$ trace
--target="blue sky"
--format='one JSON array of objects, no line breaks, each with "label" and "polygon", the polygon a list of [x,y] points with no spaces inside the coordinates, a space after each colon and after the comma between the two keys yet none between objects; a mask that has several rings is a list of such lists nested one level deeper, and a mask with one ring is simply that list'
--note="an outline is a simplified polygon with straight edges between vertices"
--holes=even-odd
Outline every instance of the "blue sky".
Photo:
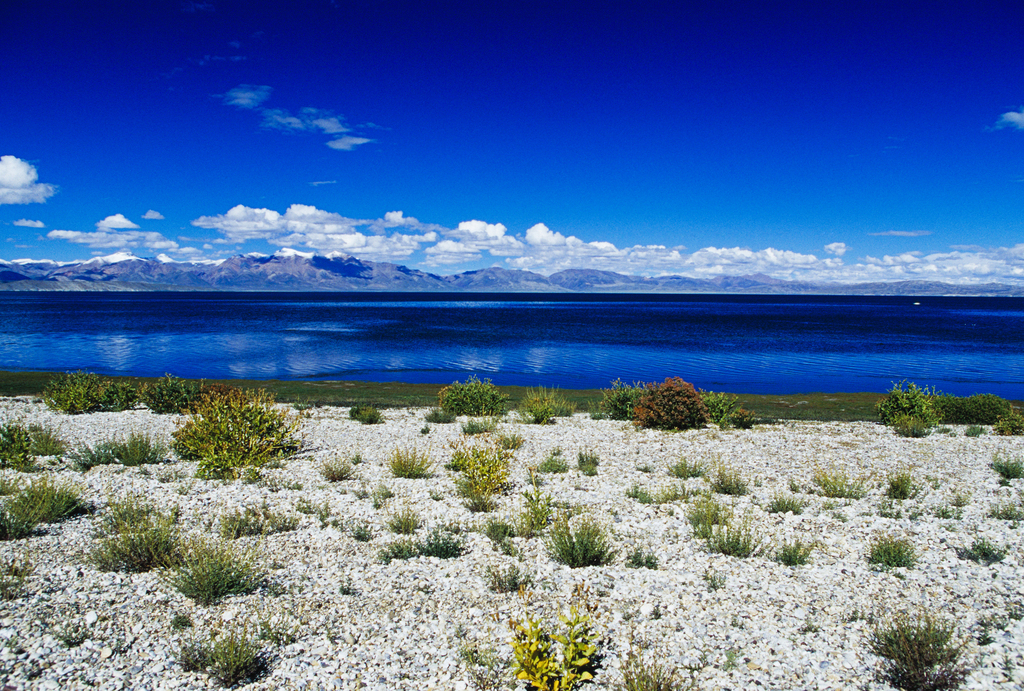
[{"label": "blue sky", "polygon": [[957,282],[1024,282],[1024,70],[1018,58],[1024,20],[1021,2],[979,3],[636,3],[413,3],[382,0],[289,2],[70,2],[6,0],[0,11],[0,257],[72,260],[123,250],[184,260],[292,248],[399,263],[443,274],[494,265],[548,273],[571,267],[704,277],[762,272],[779,278],[842,281],[924,279]]}]

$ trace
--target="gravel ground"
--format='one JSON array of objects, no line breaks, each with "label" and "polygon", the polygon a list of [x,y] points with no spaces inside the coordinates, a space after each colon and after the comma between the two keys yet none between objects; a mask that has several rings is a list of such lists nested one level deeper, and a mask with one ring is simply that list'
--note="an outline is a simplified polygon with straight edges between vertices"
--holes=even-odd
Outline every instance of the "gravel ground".
[{"label": "gravel ground", "polygon": [[[1024,506],[1024,479],[1001,485],[991,465],[995,453],[1024,459],[1024,438],[965,435],[961,426],[923,439],[904,439],[878,424],[784,422],[746,430],[652,431],[578,414],[544,427],[505,420],[498,428],[526,439],[512,460],[514,486],[492,516],[510,516],[522,507],[530,471],[557,447],[570,465],[566,474],[542,474],[544,492],[595,517],[611,531],[620,556],[609,566],[572,569],[551,559],[543,538],[514,538],[517,556],[506,555],[478,530],[489,515],[469,513],[454,489],[455,473],[443,468],[461,431],[459,423],[424,426],[424,409],[385,410],[383,425],[359,425],[343,409],[321,408],[303,414],[301,452],[253,483],[198,480],[194,464],[175,461],[133,468],[100,466],[79,474],[62,458],[40,459],[41,473],[77,484],[95,511],[20,540],[0,542],[0,559],[29,558],[35,567],[19,596],[0,603],[0,677],[9,689],[199,689],[219,686],[208,674],[183,671],[177,656],[184,641],[216,631],[260,626],[279,634],[266,642],[267,668],[247,689],[476,689],[459,651],[475,644],[510,659],[508,618],[524,612],[520,596],[492,592],[487,570],[517,565],[534,579],[528,608],[553,622],[579,583],[588,586],[598,628],[604,635],[604,665],[591,688],[615,689],[631,638],[647,647],[648,658],[679,668],[707,663],[695,676],[699,689],[888,689],[874,678],[879,660],[868,651],[867,638],[875,623],[897,612],[930,612],[957,624],[971,670],[965,689],[1019,689],[1024,681],[1024,538],[1018,523],[989,517],[993,506]],[[258,591],[202,607],[178,593],[160,572],[133,574],[99,571],[88,558],[97,543],[96,528],[110,501],[135,492],[164,509],[179,507],[182,530],[216,538],[220,515],[262,503],[299,521],[296,530],[236,542],[256,550],[267,577]],[[739,472],[750,487],[746,496],[717,496],[764,538],[764,553],[745,559],[714,554],[691,533],[687,500],[644,505],[626,495],[635,484],[654,492],[675,482],[666,469],[682,458],[712,466],[723,464]],[[167,442],[182,418],[141,410],[73,416],[58,414],[27,398],[0,399],[0,420],[56,427],[73,448],[143,431]],[[467,550],[457,559],[418,558],[380,563],[378,551],[400,538],[388,531],[387,518],[407,507],[423,518],[420,539],[436,526],[459,527]],[[868,562],[869,545],[881,534],[910,539],[920,557],[913,568],[875,569]],[[857,500],[823,498],[811,480],[816,469],[839,470],[866,480],[867,495]],[[386,463],[393,449],[416,447],[437,462],[430,479],[396,479]],[[772,558],[778,545],[798,538],[816,546],[807,566],[784,566]],[[319,471],[323,460],[360,457],[355,479],[328,484]],[[1006,550],[1005,559],[987,566],[957,556],[980,537]],[[920,491],[905,501],[886,501],[887,477],[910,469]],[[767,512],[773,496],[794,494],[807,503],[800,515]],[[626,568],[626,556],[637,547],[653,552],[659,568]],[[581,474],[574,463],[581,450],[594,451],[601,459],[595,477]],[[370,493],[383,483],[396,495],[376,510]],[[373,532],[369,543],[355,540],[350,527],[364,522]],[[60,639],[77,628],[86,640],[70,648]],[[326,506],[325,522],[296,508]],[[191,618],[190,630],[171,627],[175,615]],[[690,492],[708,487],[706,478],[685,480]],[[39,477],[4,471],[6,479]]]}]

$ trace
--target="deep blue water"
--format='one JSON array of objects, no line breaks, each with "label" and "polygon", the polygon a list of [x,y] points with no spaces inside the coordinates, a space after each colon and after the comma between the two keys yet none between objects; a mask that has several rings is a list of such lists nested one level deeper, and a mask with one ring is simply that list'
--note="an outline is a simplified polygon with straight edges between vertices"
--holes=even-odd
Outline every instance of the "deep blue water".
[{"label": "deep blue water", "polygon": [[900,378],[961,395],[983,392],[1024,399],[1024,298],[977,298],[686,295],[680,296],[556,296],[492,295],[156,293],[0,293],[0,370],[84,370],[107,374],[260,379],[344,379],[448,383],[474,373],[495,383],[583,388],[606,387],[611,380],[651,381],[679,375],[701,388],[746,393],[792,393],[818,391],[885,391]]}]

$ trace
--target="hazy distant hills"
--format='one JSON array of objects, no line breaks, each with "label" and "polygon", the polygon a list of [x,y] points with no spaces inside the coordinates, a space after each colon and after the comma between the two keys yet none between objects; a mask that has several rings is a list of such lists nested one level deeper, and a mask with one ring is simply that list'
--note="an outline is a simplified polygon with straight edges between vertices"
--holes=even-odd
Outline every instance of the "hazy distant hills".
[{"label": "hazy distant hills", "polygon": [[1024,296],[1024,287],[996,283],[968,285],[921,281],[908,281],[849,284],[785,281],[760,274],[699,279],[676,276],[641,277],[588,269],[570,269],[547,276],[523,270],[510,270],[496,267],[441,276],[390,263],[366,261],[336,252],[325,256],[285,249],[270,255],[251,253],[220,260],[176,261],[164,255],[145,259],[123,252],[82,261],[58,262],[47,260],[0,260],[0,290],[47,291],[58,290],[146,291],[165,290],[467,292],[660,293],[722,293],[771,294]]}]

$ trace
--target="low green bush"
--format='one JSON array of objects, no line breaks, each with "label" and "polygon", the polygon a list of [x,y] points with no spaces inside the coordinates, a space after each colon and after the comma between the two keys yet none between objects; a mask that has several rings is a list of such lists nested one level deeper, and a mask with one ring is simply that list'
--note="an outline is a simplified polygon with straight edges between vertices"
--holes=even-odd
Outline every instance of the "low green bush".
[{"label": "low green bush", "polygon": [[705,538],[705,543],[711,552],[735,557],[744,558],[759,555],[764,549],[764,540],[750,520],[744,520],[738,523],[727,521],[723,524],[713,525],[709,536]]},{"label": "low green bush", "polygon": [[337,456],[326,460],[320,465],[320,472],[324,479],[329,482],[339,482],[353,479],[356,475],[355,467],[351,460]]},{"label": "low green bush", "polygon": [[35,567],[28,555],[5,557],[0,562],[0,600],[9,601],[22,597],[25,593],[25,582],[34,571]]},{"label": "low green bush", "polygon": [[732,496],[742,496],[747,494],[749,490],[747,481],[743,478],[739,471],[733,468],[728,467],[723,464],[717,467],[714,475],[710,480],[711,489],[717,493]]},{"label": "low green bush", "polygon": [[706,406],[700,396],[691,384],[678,377],[670,377],[660,384],[651,383],[646,386],[635,406],[633,420],[638,427],[672,430],[680,430],[702,428],[710,422],[710,417]]},{"label": "low green bush", "polygon": [[181,594],[204,606],[215,604],[227,596],[251,593],[259,586],[265,575],[257,564],[255,552],[237,549],[227,542],[218,543],[197,539],[184,544],[179,564],[165,575],[167,582]]},{"label": "low green bush", "polygon": [[438,394],[438,403],[441,410],[455,415],[480,416],[501,416],[505,414],[509,396],[503,393],[488,379],[481,381],[474,375],[470,375],[464,383],[456,381],[440,390]]},{"label": "low green bush", "polygon": [[42,477],[20,487],[4,507],[0,507],[0,540],[12,540],[26,537],[32,533],[39,524],[56,523],[89,512],[91,506],[83,500],[81,487],[65,482],[57,482],[48,477]]},{"label": "low green bush", "polygon": [[703,477],[707,471],[707,466],[699,462],[691,462],[684,457],[676,463],[668,467],[668,473],[676,478],[687,479],[699,477]]},{"label": "low green bush", "polygon": [[731,510],[719,503],[716,499],[709,497],[702,497],[690,505],[687,514],[687,519],[693,530],[694,538],[705,540],[712,535],[716,526],[724,526],[730,521],[732,514]]},{"label": "low green bush", "polygon": [[548,551],[553,559],[572,568],[607,565],[613,561],[619,551],[614,547],[609,533],[597,520],[589,516],[583,516],[575,525],[571,523],[569,514],[564,513],[557,517],[551,527],[547,542]]},{"label": "low green bush", "polygon": [[493,433],[497,428],[498,421],[493,418],[487,418],[483,419],[472,419],[468,420],[461,425],[461,433],[468,436],[473,436]]},{"label": "low green bush", "polygon": [[912,473],[908,470],[902,470],[892,474],[888,478],[888,486],[886,492],[887,497],[894,500],[906,500],[911,498],[917,494],[920,489],[913,479]]},{"label": "low green bush", "polygon": [[867,493],[866,481],[861,478],[852,477],[840,468],[832,467],[827,469],[817,468],[812,476],[812,482],[817,485],[821,494],[827,498],[862,499]]},{"label": "low green bush", "polygon": [[770,513],[792,513],[795,515],[800,515],[805,507],[807,503],[798,497],[779,493],[773,496],[767,510]]},{"label": "low green bush", "polygon": [[612,382],[612,388],[602,390],[602,399],[599,405],[599,411],[609,418],[615,420],[633,420],[635,408],[645,389],[642,383],[636,382],[632,385],[627,385],[618,379]]},{"label": "low green bush", "polygon": [[146,386],[140,392],[140,401],[154,413],[162,414],[188,413],[197,402],[203,393],[203,385],[199,382],[191,381],[167,375]]},{"label": "low green bush", "polygon": [[395,559],[405,560],[423,556],[445,559],[457,558],[465,552],[466,548],[463,540],[446,529],[440,527],[433,529],[422,541],[415,541],[411,539],[402,540],[392,543],[379,551],[377,560],[384,564],[388,564]]},{"label": "low green bush", "polygon": [[387,461],[389,467],[393,475],[398,478],[415,479],[422,479],[432,477],[433,473],[434,463],[427,452],[422,452],[416,449],[406,448],[400,448],[393,451]]},{"label": "low green bush", "polygon": [[457,415],[451,412],[447,412],[438,408],[431,408],[425,415],[425,422],[435,424],[446,424],[456,422]]},{"label": "low green bush", "polygon": [[1008,480],[1024,478],[1024,458],[1018,457],[1007,457],[997,452],[994,456],[991,466],[1004,480]]},{"label": "low green bush", "polygon": [[731,418],[733,414],[739,407],[739,401],[737,396],[725,393],[718,393],[710,391],[698,390],[701,398],[707,408],[711,423],[717,425],[723,429],[728,427],[731,423]]},{"label": "low green bush", "polygon": [[31,439],[31,453],[36,456],[62,456],[68,451],[68,444],[60,435],[58,429],[34,423],[29,425],[28,429]]},{"label": "low green bush", "polygon": [[563,450],[559,447],[555,447],[537,467],[537,471],[541,473],[564,473],[568,471],[568,464],[563,455]]},{"label": "low green bush", "polygon": [[533,578],[530,573],[516,564],[512,564],[506,568],[497,567],[489,565],[486,573],[489,586],[494,593],[514,593],[529,587],[533,584]]},{"label": "low green bush", "polygon": [[178,649],[176,659],[185,672],[205,672],[215,679],[225,688],[233,687],[246,680],[253,681],[264,675],[269,665],[269,659],[258,636],[250,632],[247,623],[226,632],[222,631],[215,637],[206,639],[190,638],[183,640]]},{"label": "low green bush", "polygon": [[231,540],[243,537],[270,535],[295,530],[299,524],[299,517],[274,512],[265,501],[260,507],[249,506],[242,510],[237,509],[221,516],[219,533],[222,538]]},{"label": "low green bush", "polygon": [[206,478],[236,479],[249,469],[257,471],[265,464],[295,451],[299,445],[295,434],[299,420],[289,418],[286,412],[275,408],[273,397],[263,391],[247,392],[236,389],[226,393],[208,392],[202,397],[184,423],[173,434],[172,448],[183,460],[198,461],[198,476]]},{"label": "low green bush", "polygon": [[380,424],[384,422],[384,418],[379,409],[374,406],[368,405],[358,405],[350,408],[349,413],[350,418],[366,425],[375,424]]},{"label": "low green bush", "polygon": [[422,520],[416,512],[410,508],[407,507],[394,511],[387,517],[385,522],[391,532],[396,534],[407,535],[411,535],[423,525]]},{"label": "low green bush", "polygon": [[98,529],[99,541],[88,556],[91,563],[102,571],[117,571],[131,573],[142,573],[157,568],[172,567],[180,561],[181,545],[176,512],[164,513],[158,511],[149,503],[137,495],[130,495],[110,503]]},{"label": "low green bush", "polygon": [[923,614],[916,617],[901,614],[875,628],[869,636],[868,645],[871,652],[882,659],[876,677],[895,688],[910,691],[940,691],[959,688],[966,679],[970,669],[960,661],[966,649],[955,637],[956,630],[954,625],[945,623],[930,614]]},{"label": "low green bush", "polygon": [[596,476],[599,463],[599,457],[596,451],[589,449],[579,450],[577,457],[577,468],[583,475],[590,476]]},{"label": "low green bush", "polygon": [[946,424],[979,425],[992,425],[996,423],[999,417],[1012,413],[1012,406],[1009,401],[993,394],[978,394],[967,397],[959,397],[951,395],[934,395],[932,402],[939,416],[939,422]]},{"label": "low green bush", "polygon": [[575,405],[570,402],[555,389],[548,390],[543,387],[536,389],[528,389],[524,398],[520,403],[518,410],[521,416],[528,422],[535,424],[548,424],[553,422],[553,418],[571,416],[575,411]]},{"label": "low green bush", "polygon": [[28,429],[19,422],[7,422],[0,426],[0,468],[21,471],[26,471],[32,468],[34,459],[31,435]]},{"label": "low green bush", "polygon": [[1019,436],[1024,435],[1024,416],[1014,411],[1005,415],[999,417],[993,427],[993,431],[997,434],[1003,436]]},{"label": "low green bush", "polygon": [[987,566],[1001,561],[1007,556],[1007,550],[996,545],[984,538],[975,539],[970,548],[965,548],[957,549],[956,551],[959,558],[985,564]]},{"label": "low green bush", "polygon": [[797,539],[791,542],[787,542],[782,544],[776,553],[775,558],[779,563],[788,566],[799,566],[806,565],[809,561],[810,555],[814,548],[813,544],[804,543],[801,539]]},{"label": "low green bush", "polygon": [[77,414],[104,411],[117,412],[133,408],[139,400],[139,391],[131,383],[102,378],[98,374],[76,371],[57,376],[46,385],[43,392],[43,400],[51,409],[70,414]]},{"label": "low green bush", "polygon": [[874,565],[889,568],[895,568],[902,567],[909,568],[913,567],[917,560],[917,553],[911,542],[904,538],[899,538],[889,535],[879,535],[874,538],[869,547],[868,562]]},{"label": "low green bush", "polygon": [[893,384],[892,388],[884,398],[878,401],[875,407],[877,413],[882,423],[889,426],[902,417],[919,420],[923,424],[930,428],[936,426],[940,420],[939,414],[933,401],[935,392],[926,388],[920,388],[915,384],[905,380]]},{"label": "low green bush", "polygon": [[895,416],[888,425],[895,431],[897,435],[908,438],[923,438],[929,436],[933,430],[933,425],[923,418],[904,414]]},{"label": "low green bush", "polygon": [[625,564],[626,568],[644,568],[654,570],[658,570],[658,561],[653,552],[637,547],[628,554]]}]

